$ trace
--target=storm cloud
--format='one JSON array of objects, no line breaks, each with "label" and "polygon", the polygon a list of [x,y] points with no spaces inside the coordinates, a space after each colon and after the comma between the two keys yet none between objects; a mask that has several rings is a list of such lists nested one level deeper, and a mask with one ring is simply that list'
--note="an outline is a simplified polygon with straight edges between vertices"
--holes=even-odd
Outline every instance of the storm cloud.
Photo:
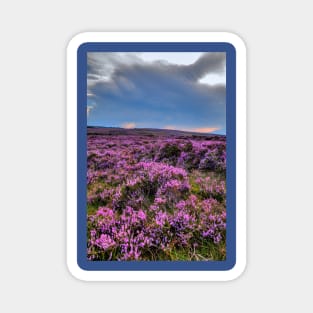
[{"label": "storm cloud", "polygon": [[192,64],[174,64],[162,59],[162,55],[160,52],[160,60],[146,61],[142,58],[140,53],[117,53],[96,52],[88,54],[87,93],[88,125],[112,126],[135,125],[139,127],[165,128],[169,125],[174,128],[187,130],[200,129],[213,129],[225,134],[226,112],[226,87],[224,83],[204,83],[202,79],[210,75],[225,76],[225,53],[203,53]]}]

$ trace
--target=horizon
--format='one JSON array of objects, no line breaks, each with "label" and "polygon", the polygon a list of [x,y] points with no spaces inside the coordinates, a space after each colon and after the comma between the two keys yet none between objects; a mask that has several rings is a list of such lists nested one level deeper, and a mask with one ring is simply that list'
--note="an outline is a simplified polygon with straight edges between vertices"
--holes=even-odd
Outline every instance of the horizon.
[{"label": "horizon", "polygon": [[87,125],[87,128],[108,128],[113,129],[132,130],[160,130],[169,131],[186,132],[195,133],[211,135],[215,135],[226,136],[226,134],[222,134],[217,132],[203,132],[187,130],[174,129],[162,128],[143,127],[128,128],[117,126],[111,126],[93,125]]}]

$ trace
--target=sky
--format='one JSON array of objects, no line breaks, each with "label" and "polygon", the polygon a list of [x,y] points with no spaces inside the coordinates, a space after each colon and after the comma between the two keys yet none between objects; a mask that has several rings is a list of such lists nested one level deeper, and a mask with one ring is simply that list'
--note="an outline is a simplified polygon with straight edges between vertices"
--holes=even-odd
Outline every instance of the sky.
[{"label": "sky", "polygon": [[225,53],[221,52],[131,52],[127,53],[111,52],[89,52],[87,58],[87,125],[92,126],[98,126],[132,128],[160,128],[223,134],[226,134],[226,84]]}]

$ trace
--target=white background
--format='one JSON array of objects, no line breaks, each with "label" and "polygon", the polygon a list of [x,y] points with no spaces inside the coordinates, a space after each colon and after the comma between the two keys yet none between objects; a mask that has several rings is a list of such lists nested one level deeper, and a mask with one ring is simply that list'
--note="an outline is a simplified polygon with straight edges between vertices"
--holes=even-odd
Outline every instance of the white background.
[{"label": "white background", "polygon": [[[287,311],[312,312],[311,290],[312,276],[312,168],[312,92],[313,48],[310,1],[215,1],[157,1],[68,1],[52,2],[30,1],[2,1],[0,8],[1,55],[0,59],[1,99],[0,129],[1,149],[0,175],[1,191],[0,203],[1,213],[1,263],[0,274],[1,294],[0,309],[4,312],[54,312],[58,311],[89,312],[102,311],[133,312],[231,312],[243,311],[264,312]],[[65,86],[66,43],[76,34],[83,31],[228,31],[236,33],[245,40],[248,51],[248,96],[247,100],[248,134],[248,264],[245,273],[235,281],[223,283],[87,283],[76,280],[67,272],[65,254],[65,123],[66,119]]]}]

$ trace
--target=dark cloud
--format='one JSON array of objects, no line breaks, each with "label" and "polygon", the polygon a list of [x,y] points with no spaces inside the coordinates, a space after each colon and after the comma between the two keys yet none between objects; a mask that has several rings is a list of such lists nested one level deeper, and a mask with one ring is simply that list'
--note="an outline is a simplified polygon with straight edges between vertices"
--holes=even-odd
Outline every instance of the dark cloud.
[{"label": "dark cloud", "polygon": [[221,73],[224,71],[225,65],[225,54],[223,53],[206,53],[201,56],[197,61],[190,65],[185,66],[181,66],[181,68],[179,72],[178,70],[178,75],[181,70],[181,74],[182,74],[187,78],[193,81],[197,81],[209,73]]},{"label": "dark cloud", "polygon": [[88,105],[92,104],[94,108],[88,116],[88,123],[109,126],[120,126],[126,123],[134,123],[139,127],[157,127],[161,128],[167,125],[176,125],[181,128],[218,127],[225,131],[226,88],[224,84],[210,85],[198,82],[207,74],[222,74],[225,68],[225,53],[203,53],[198,60],[189,65],[177,65],[162,61],[150,62],[145,62],[136,54],[98,53],[88,54],[88,92],[90,96]]}]

